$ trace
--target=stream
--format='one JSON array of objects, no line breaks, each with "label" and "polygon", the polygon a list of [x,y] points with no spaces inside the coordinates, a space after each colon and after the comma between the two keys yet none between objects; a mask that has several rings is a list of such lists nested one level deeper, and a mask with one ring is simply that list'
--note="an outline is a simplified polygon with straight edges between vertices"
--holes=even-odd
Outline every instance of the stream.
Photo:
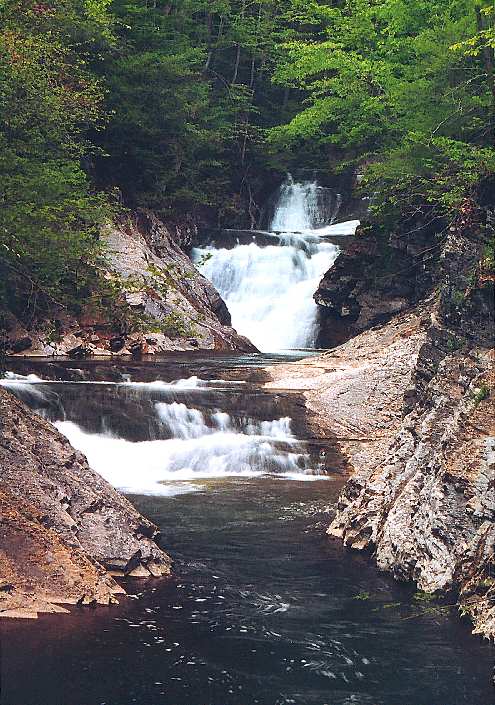
[{"label": "stream", "polygon": [[117,606],[77,611],[70,615],[41,615],[36,622],[8,621],[0,624],[2,651],[2,705],[331,705],[490,705],[492,694],[490,683],[491,646],[471,636],[469,625],[460,623],[454,610],[416,598],[414,589],[376,571],[368,557],[348,551],[325,535],[344,478],[322,459],[322,449],[308,436],[303,409],[296,396],[263,391],[264,367],[294,359],[299,355],[211,355],[174,354],[150,361],[88,361],[18,360],[3,384],[60,428],[104,476],[126,492],[136,507],[161,528],[163,546],[175,560],[173,579],[126,580],[129,596]]},{"label": "stream", "polygon": [[336,258],[339,249],[325,238],[329,233],[352,234],[359,221],[337,223],[341,197],[315,183],[296,184],[290,178],[282,185],[266,239],[197,247],[192,255],[226,300],[235,327],[266,353],[254,354],[182,352],[141,360],[107,359],[76,360],[10,359],[2,384],[57,427],[87,457],[90,464],[161,529],[161,544],[174,560],[173,578],[124,581],[128,594],[117,606],[73,610],[71,615],[41,615],[36,622],[8,620],[1,622],[1,705],[491,705],[491,646],[470,635],[470,629],[446,603],[428,599],[376,570],[368,557],[348,550],[324,533],[332,518],[343,482],[338,452],[326,441],[312,438],[303,401],[297,394],[263,389],[268,367],[303,358],[318,344],[318,311],[312,297],[320,279]]}]

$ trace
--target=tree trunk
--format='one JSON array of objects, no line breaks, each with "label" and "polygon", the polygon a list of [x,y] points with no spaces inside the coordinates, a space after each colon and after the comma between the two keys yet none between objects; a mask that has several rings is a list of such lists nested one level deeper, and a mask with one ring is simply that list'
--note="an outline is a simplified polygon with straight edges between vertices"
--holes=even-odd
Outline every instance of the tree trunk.
[{"label": "tree trunk", "polygon": [[210,66],[213,54],[212,39],[212,25],[213,19],[211,13],[207,13],[206,23],[207,25],[207,45],[208,49],[207,58],[205,65],[205,70],[208,70]]},{"label": "tree trunk", "polygon": [[237,81],[240,61],[241,51],[241,45],[238,43],[236,46],[236,56],[234,66],[233,76],[232,77],[231,84],[235,84]]},{"label": "tree trunk", "polygon": [[[483,46],[483,60],[486,73],[488,86],[491,92],[492,98],[492,117],[495,121],[495,80],[494,63],[493,50],[488,46]],[[479,33],[483,32],[486,28],[483,16],[481,12],[481,7],[478,3],[475,8],[477,27]],[[492,127],[492,137],[494,136],[495,124]]]}]

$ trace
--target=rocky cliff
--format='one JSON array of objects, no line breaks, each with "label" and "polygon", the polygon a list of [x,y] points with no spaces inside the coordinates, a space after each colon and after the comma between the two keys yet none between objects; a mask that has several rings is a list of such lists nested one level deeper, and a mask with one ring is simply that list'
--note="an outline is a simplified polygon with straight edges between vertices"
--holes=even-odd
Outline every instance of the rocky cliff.
[{"label": "rocky cliff", "polygon": [[435,237],[428,254],[425,240],[418,250],[391,255],[394,266],[380,279],[383,263],[380,252],[392,246],[365,238],[341,254],[334,269],[328,272],[315,298],[323,297],[331,315],[326,321],[328,338],[347,341],[319,357],[270,370],[272,386],[304,390],[316,434],[329,436],[347,460],[350,477],[343,491],[329,533],[350,547],[372,553],[379,567],[401,580],[414,581],[423,591],[456,596],[461,611],[472,619],[476,632],[495,638],[495,401],[493,360],[493,265],[487,251],[491,234],[489,212],[483,221],[465,217],[440,238]]},{"label": "rocky cliff", "polygon": [[63,604],[107,604],[115,601],[115,595],[125,591],[114,579],[118,576],[146,577],[168,575],[170,571],[170,560],[157,544],[158,532],[155,526],[136,511],[130,503],[89,467],[84,456],[73,449],[65,438],[51,425],[6,391],[0,388],[0,617],[36,617],[39,612],[64,611]]},{"label": "rocky cliff", "polygon": [[167,226],[151,212],[141,210],[105,228],[102,234],[106,251],[104,274],[108,282],[109,294],[108,302],[88,302],[78,316],[70,315],[61,309],[54,314],[53,320],[38,322],[29,330],[13,317],[7,321],[7,329],[3,334],[3,350],[9,354],[36,355],[67,355],[81,357],[93,355],[150,354],[173,350],[207,349],[253,351],[255,347],[231,327],[230,315],[223,300],[211,284],[192,263],[182,247],[187,247],[192,237],[191,227]]},{"label": "rocky cliff", "polygon": [[347,546],[373,551],[378,566],[402,580],[413,580],[424,592],[459,593],[461,610],[471,615],[477,632],[495,636],[495,453],[495,417],[493,360],[486,349],[478,348],[439,356],[439,347],[443,344],[441,333],[434,327],[429,329],[412,370],[411,385],[407,388],[400,423],[386,440],[381,458],[361,456],[339,502],[337,515],[329,530],[329,534],[343,539]]},{"label": "rocky cliff", "polygon": [[443,313],[447,316],[463,314],[463,325],[478,337],[488,330],[486,315],[490,307],[486,302],[490,275],[485,272],[484,253],[493,234],[495,215],[493,208],[483,208],[467,202],[456,219],[448,225],[418,214],[417,221],[400,224],[390,233],[382,233],[383,227],[372,220],[364,221],[353,240],[341,251],[333,266],[323,277],[314,296],[319,307],[321,324],[320,343],[323,347],[333,347],[374,326],[384,323],[399,313],[412,309],[435,292],[441,296]]}]

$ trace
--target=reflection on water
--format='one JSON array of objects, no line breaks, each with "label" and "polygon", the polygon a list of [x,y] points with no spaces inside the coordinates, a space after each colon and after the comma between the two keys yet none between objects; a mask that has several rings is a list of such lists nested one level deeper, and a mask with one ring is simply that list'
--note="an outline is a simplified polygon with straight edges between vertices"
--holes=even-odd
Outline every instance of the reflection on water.
[{"label": "reflection on water", "polygon": [[[46,383],[13,378],[9,387],[62,428],[76,445],[85,446],[90,462],[104,474],[114,470],[113,483],[147,494],[130,496],[136,507],[160,526],[163,545],[175,560],[173,580],[127,581],[131,596],[115,607],[75,610],[73,615],[42,616],[36,623],[0,622],[2,641],[2,705],[352,705],[489,705],[493,697],[490,682],[490,647],[472,637],[449,609],[415,600],[413,590],[377,573],[365,556],[349,552],[325,535],[343,480],[336,475],[318,476],[319,451],[310,444],[300,402],[284,394],[270,395],[255,386],[256,366],[240,366],[234,357],[232,363],[198,360],[173,377],[166,363],[121,366],[116,380],[115,363],[97,363],[99,381],[110,380],[119,384]],[[34,372],[45,378],[47,370],[41,364]],[[85,362],[83,380],[91,375],[91,366]]]}]

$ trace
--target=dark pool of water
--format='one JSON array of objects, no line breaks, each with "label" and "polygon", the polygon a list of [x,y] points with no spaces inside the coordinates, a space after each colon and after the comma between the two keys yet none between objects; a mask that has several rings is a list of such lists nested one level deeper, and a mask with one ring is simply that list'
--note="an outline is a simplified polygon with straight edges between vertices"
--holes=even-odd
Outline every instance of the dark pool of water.
[{"label": "dark pool of water", "polygon": [[490,683],[490,647],[470,635],[468,627],[459,623],[455,615],[414,600],[412,591],[375,572],[365,557],[348,552],[324,534],[329,508],[335,500],[339,483],[332,481],[299,482],[238,478],[232,481],[210,481],[201,493],[165,498],[133,497],[135,505],[162,527],[164,544],[175,558],[175,579],[131,583],[130,592],[138,597],[124,599],[119,607],[77,611],[71,616],[44,616],[34,623],[2,623],[2,705],[254,705],[307,705],[491,705],[493,693]]}]

